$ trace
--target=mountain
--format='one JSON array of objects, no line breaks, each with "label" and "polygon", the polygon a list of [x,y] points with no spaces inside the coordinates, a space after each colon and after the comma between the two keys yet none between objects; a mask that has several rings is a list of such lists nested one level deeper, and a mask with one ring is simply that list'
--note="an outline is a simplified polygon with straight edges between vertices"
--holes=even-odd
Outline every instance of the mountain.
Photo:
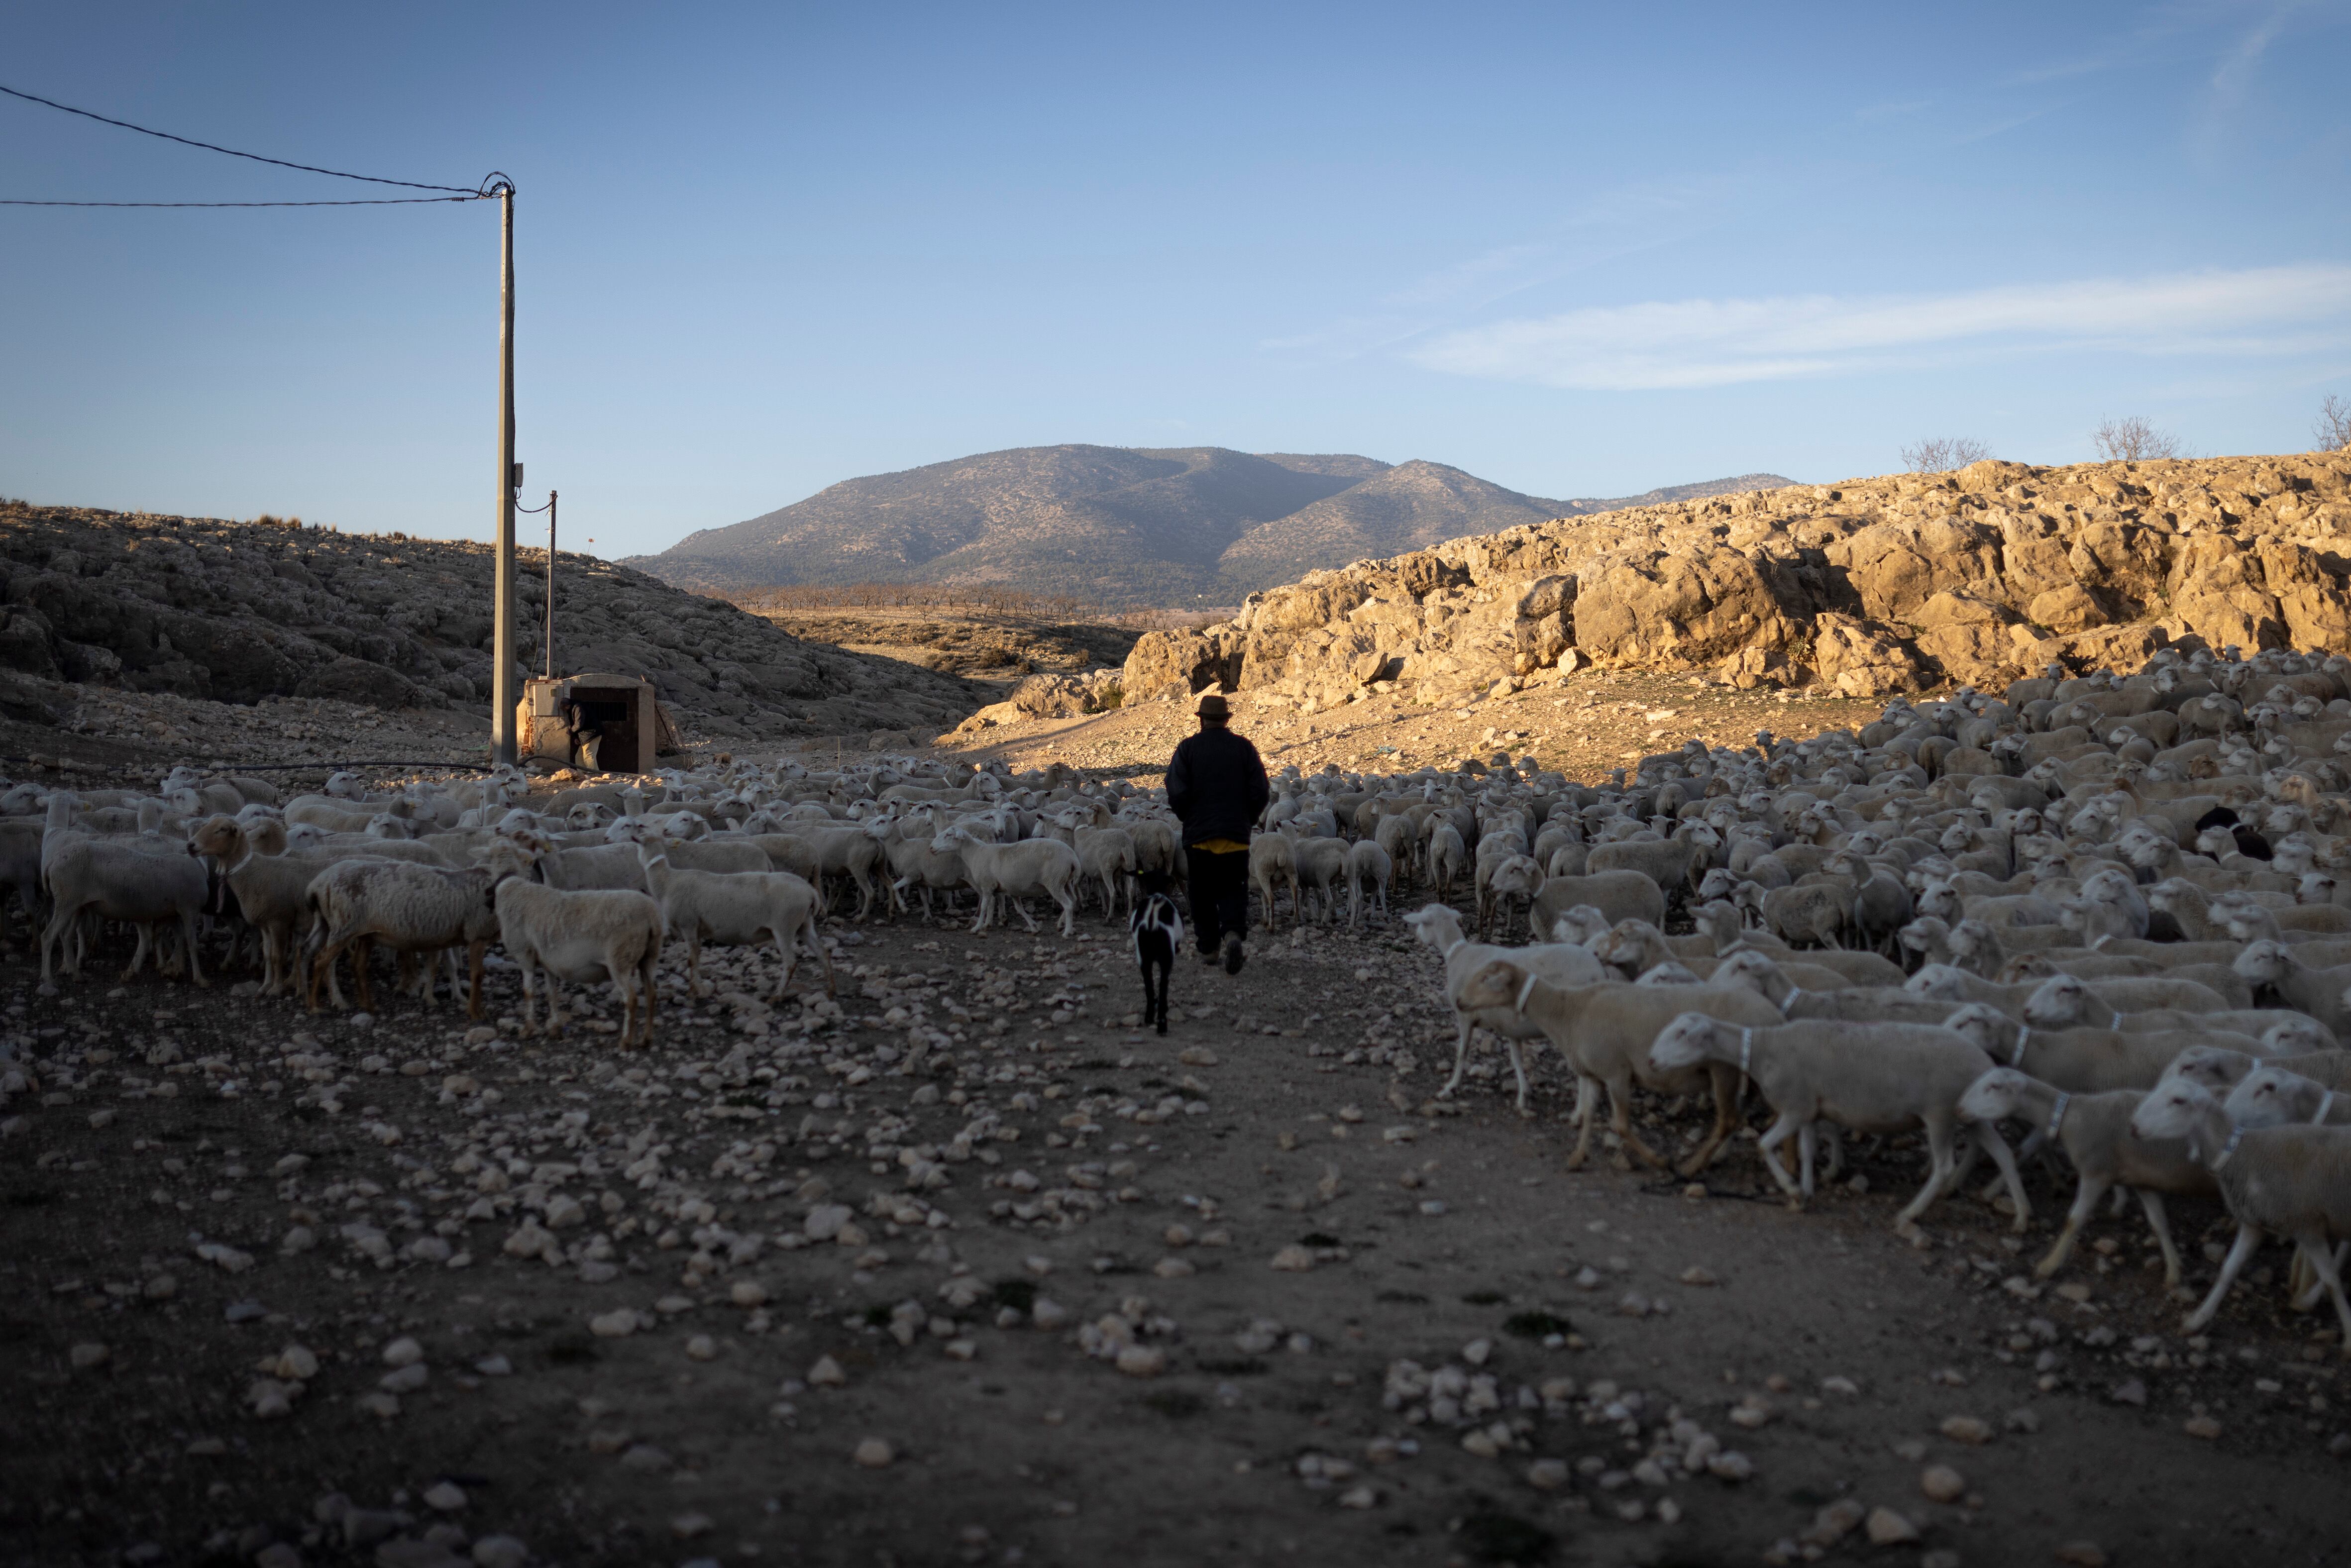
[{"label": "mountain", "polygon": [[1611,498],[1579,498],[1562,503],[1567,510],[1561,515],[1573,516],[1669,504],[1748,491],[1777,489],[1791,486],[1798,482],[1772,473],[1753,473],[1682,486],[1656,488],[1637,496]]},{"label": "mountain", "polygon": [[[1071,444],[1004,450],[837,484],[803,501],[737,524],[695,532],[664,552],[625,562],[675,585],[709,591],[789,583],[834,584],[872,580],[996,581],[1121,606],[1228,603],[1311,570],[1628,502],[1562,502],[1521,495],[1438,464],[1417,461],[1395,465],[1355,455],[1247,454],[1217,447],[1138,449]],[[1653,494],[1677,497],[1788,481],[1753,476]]]},{"label": "mountain", "polygon": [[1227,576],[1249,592],[1290,580],[1311,570],[1416,549],[1469,534],[1487,533],[1568,515],[1569,504],[1517,493],[1447,465],[1415,459],[1391,468],[1249,531],[1226,550],[1219,562]]}]

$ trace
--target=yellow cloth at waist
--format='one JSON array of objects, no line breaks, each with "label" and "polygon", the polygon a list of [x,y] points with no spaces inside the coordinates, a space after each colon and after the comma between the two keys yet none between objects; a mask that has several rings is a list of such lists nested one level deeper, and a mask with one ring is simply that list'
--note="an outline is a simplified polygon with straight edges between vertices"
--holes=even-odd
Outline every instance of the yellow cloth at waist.
[{"label": "yellow cloth at waist", "polygon": [[1247,843],[1222,838],[1203,841],[1188,847],[1196,850],[1217,854],[1245,852],[1248,848]]}]

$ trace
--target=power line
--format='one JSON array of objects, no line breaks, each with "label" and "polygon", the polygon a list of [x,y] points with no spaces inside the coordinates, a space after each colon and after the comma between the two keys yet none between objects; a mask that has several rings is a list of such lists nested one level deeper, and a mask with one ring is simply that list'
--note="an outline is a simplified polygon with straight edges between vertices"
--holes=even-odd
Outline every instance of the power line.
[{"label": "power line", "polygon": [[[489,193],[483,190],[389,179],[353,173],[293,162],[229,149],[109,117],[1,85],[0,93],[91,120],[174,142],[277,166],[336,177],[410,188],[459,193],[468,197],[477,197]],[[16,204],[151,205],[204,205],[334,204],[115,204],[10,203]]]},{"label": "power line", "polygon": [[50,200],[0,198],[0,204],[49,207],[138,208],[268,208],[463,203],[486,198],[494,193],[486,192],[467,195],[419,198],[388,198],[315,201],[238,202],[141,202]]}]

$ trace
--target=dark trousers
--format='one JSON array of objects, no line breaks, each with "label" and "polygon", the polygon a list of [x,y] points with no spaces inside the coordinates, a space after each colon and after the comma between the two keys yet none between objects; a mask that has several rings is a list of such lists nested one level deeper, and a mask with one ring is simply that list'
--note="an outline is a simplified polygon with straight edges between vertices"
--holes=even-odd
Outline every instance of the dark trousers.
[{"label": "dark trousers", "polygon": [[1187,847],[1186,857],[1191,920],[1196,934],[1199,953],[1210,956],[1218,950],[1224,933],[1229,931],[1246,937],[1248,900],[1248,855],[1246,852],[1213,852]]}]

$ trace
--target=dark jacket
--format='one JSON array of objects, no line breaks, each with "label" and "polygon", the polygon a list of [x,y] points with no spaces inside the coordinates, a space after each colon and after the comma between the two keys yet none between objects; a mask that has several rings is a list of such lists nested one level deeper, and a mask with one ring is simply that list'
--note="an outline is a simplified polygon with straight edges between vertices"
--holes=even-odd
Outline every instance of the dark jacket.
[{"label": "dark jacket", "polygon": [[1165,778],[1169,804],[1183,823],[1186,846],[1219,838],[1246,843],[1270,795],[1265,768],[1253,744],[1224,727],[1208,727],[1182,741],[1176,748]]}]

